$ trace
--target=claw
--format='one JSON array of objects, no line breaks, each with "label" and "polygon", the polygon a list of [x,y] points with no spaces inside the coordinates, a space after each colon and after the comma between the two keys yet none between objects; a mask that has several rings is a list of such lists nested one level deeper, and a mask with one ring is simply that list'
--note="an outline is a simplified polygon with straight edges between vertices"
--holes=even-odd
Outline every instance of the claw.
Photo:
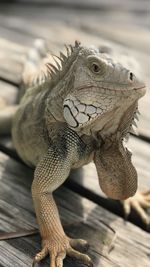
[{"label": "claw", "polygon": [[131,211],[131,205],[129,205],[129,203],[125,201],[123,202],[124,216],[126,221]]},{"label": "claw", "polygon": [[34,261],[37,263],[39,262],[48,255],[48,250],[45,246],[40,252],[36,254]]},{"label": "claw", "polygon": [[145,208],[149,208],[150,206],[150,197],[145,197],[145,199],[143,203],[143,204]]},{"label": "claw", "polygon": [[139,205],[142,203],[134,202],[132,205],[132,206],[137,212],[145,224],[148,225],[149,223],[149,219],[146,213],[142,207],[142,205]]},{"label": "claw", "polygon": [[149,195],[150,193],[150,189],[144,191],[140,194],[145,195]]},{"label": "claw", "polygon": [[88,255],[81,253],[74,249],[74,248],[79,247],[83,249],[83,248],[88,247],[88,245],[87,241],[80,239],[73,239],[66,237],[66,239],[64,239],[62,243],[58,244],[54,242],[55,243],[52,243],[51,239],[43,240],[42,245],[43,245],[43,249],[38,253],[36,255],[33,262],[32,267],[36,267],[34,266],[47,256],[47,254],[50,254],[50,267],[63,267],[63,261],[66,256],[67,255],[76,259],[79,261],[81,261],[85,264],[90,267],[93,267],[93,265],[92,261]]}]

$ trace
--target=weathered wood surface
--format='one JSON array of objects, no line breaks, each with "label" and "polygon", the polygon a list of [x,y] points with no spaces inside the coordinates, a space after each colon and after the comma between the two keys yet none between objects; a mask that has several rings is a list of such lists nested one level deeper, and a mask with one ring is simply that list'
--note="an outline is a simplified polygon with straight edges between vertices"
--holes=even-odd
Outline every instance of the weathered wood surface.
[{"label": "weathered wood surface", "polygon": [[[134,266],[141,267],[141,262],[143,267],[148,267],[150,258],[150,235],[130,223],[126,223],[120,218],[98,206],[94,203],[63,187],[54,194],[59,207],[62,220],[66,230],[69,236],[83,238],[89,240],[90,246],[88,253],[92,257],[95,264],[94,266],[107,266],[114,267],[125,266],[129,267]],[[28,230],[37,227],[34,214],[31,197],[30,188],[32,180],[32,171],[25,166],[13,160],[3,153],[0,153],[0,218],[1,232]],[[7,241],[0,241],[0,266],[4,267],[13,266],[31,266],[33,256],[40,248],[40,238],[38,234],[37,236],[20,238]],[[82,266],[78,263],[67,259],[64,266]],[[49,266],[48,260],[44,260],[44,266]],[[114,244],[114,248],[110,249]]]},{"label": "weathered wood surface", "polygon": [[[127,53],[138,59],[145,80],[150,84],[150,34],[149,30],[150,20],[150,3],[146,1],[128,1],[122,2],[118,0],[106,1],[71,1],[63,0],[59,6],[60,1],[43,0],[43,6],[29,5],[20,0],[25,5],[11,4],[0,4],[0,96],[4,97],[8,104],[15,104],[24,61],[27,53],[36,38],[43,38],[49,41],[50,50],[57,54],[65,43],[73,43],[76,38],[84,44],[105,45],[109,46],[119,53]],[[99,188],[96,171],[91,163],[72,175],[64,187],[58,190],[55,195],[60,208],[61,216],[64,224],[72,223],[65,229],[70,236],[86,238],[90,241],[91,246],[88,252],[92,257],[96,266],[118,267],[149,266],[150,258],[150,234],[130,223],[126,223],[120,218],[106,210],[124,216],[118,203],[106,199]],[[32,172],[25,166],[9,158],[6,154],[19,160],[13,152],[10,137],[0,137],[0,150],[5,152],[0,154],[0,223],[2,232],[7,232],[37,227],[35,220],[30,191]],[[36,236],[0,242],[0,266],[31,266],[33,256],[40,248],[40,236]],[[139,178],[139,186],[141,190],[150,187],[149,169],[150,151],[150,145],[140,139],[131,138],[130,143],[133,153],[133,159],[138,170]],[[150,116],[149,112],[150,100],[150,91],[141,101],[141,116],[139,124],[140,137],[150,140]],[[68,259],[65,262],[65,266],[80,266]],[[132,214],[131,221],[142,226],[140,222],[138,224],[136,214]],[[112,241],[115,245],[114,249],[108,254]],[[48,266],[48,260],[43,262],[40,266]],[[114,242],[115,234],[113,228],[117,233],[117,238]],[[44,6],[44,2],[51,3]]]}]

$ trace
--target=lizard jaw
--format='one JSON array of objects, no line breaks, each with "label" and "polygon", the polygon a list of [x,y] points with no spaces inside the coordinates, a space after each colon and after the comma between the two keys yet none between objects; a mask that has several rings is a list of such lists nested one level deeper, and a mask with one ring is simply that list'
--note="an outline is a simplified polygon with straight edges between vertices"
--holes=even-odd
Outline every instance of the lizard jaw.
[{"label": "lizard jaw", "polygon": [[140,98],[145,94],[145,85],[141,83],[141,86],[136,88],[121,90],[102,87],[88,85],[85,87],[79,87],[75,89],[72,93],[68,94],[64,100],[63,105],[64,117],[69,126],[76,131],[78,131],[84,128],[87,128],[87,126],[96,121],[109,111],[113,110],[120,106],[128,106],[128,102],[131,102],[131,104]]}]

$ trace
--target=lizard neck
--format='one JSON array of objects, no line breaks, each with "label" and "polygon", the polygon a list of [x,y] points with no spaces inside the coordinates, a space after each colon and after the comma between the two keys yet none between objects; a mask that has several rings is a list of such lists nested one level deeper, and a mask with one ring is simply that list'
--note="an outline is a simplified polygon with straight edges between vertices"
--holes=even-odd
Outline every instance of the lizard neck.
[{"label": "lizard neck", "polygon": [[121,139],[125,137],[130,130],[131,129],[134,118],[134,114],[136,113],[137,107],[137,101],[135,101],[135,102],[126,106],[122,106],[115,110],[113,114],[110,114],[109,120],[106,120],[106,124],[104,126],[101,131],[99,131],[100,134],[103,139],[104,139],[115,134],[116,135],[118,136],[118,139]]}]

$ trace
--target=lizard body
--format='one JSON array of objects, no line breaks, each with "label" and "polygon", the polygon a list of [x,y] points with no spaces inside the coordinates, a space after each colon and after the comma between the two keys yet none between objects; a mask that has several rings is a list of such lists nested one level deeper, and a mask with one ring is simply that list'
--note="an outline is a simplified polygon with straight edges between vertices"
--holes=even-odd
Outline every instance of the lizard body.
[{"label": "lizard body", "polygon": [[12,136],[14,145],[21,158],[30,166],[35,167],[34,178],[32,186],[32,194],[38,223],[42,239],[42,251],[36,255],[35,260],[37,263],[49,253],[51,256],[51,267],[59,267],[63,265],[63,260],[67,254],[84,261],[84,263],[90,266],[92,265],[91,259],[86,255],[77,252],[74,248],[77,243],[84,244],[84,240],[73,240],[66,236],[63,229],[60,221],[58,211],[52,193],[56,189],[66,180],[72,168],[76,168],[84,165],[93,160],[96,166],[100,185],[102,189],[109,197],[117,199],[124,199],[134,195],[137,188],[137,174],[131,160],[131,155],[125,145],[123,140],[131,130],[138,105],[138,101],[145,93],[145,85],[134,74],[119,63],[115,62],[109,55],[99,52],[95,47],[85,47],[76,42],[74,47],[67,48],[67,55],[60,53],[59,61],[54,65],[49,62],[44,65],[44,71],[39,74],[35,79],[30,75],[24,75],[24,84],[28,87],[21,101],[13,120]]}]

